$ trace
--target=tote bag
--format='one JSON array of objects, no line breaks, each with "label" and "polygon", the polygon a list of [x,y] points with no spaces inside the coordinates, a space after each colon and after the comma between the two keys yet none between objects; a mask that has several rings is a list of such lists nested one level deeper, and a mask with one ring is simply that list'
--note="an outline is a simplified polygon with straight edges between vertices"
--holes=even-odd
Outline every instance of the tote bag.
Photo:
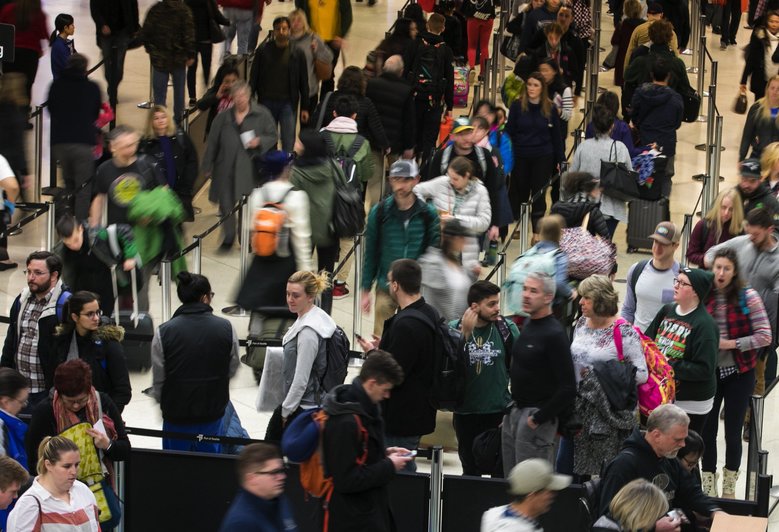
[{"label": "tote bag", "polygon": [[630,170],[626,164],[617,161],[616,141],[613,140],[608,161],[601,161],[601,169],[600,176],[603,193],[613,198],[624,201],[629,201],[639,198],[638,177],[637,172]]},{"label": "tote bag", "polygon": [[587,229],[590,216],[587,212],[580,227],[569,228],[563,229],[559,247],[568,256],[568,275],[570,279],[583,280],[591,275],[598,274],[609,275],[616,263],[616,249],[613,243],[592,235]]}]

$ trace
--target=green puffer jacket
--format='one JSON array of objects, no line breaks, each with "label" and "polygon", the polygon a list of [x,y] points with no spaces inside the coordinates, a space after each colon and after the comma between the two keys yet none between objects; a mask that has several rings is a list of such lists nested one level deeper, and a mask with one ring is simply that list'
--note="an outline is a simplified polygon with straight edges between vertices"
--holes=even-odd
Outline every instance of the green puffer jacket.
[{"label": "green puffer jacket", "polygon": [[336,241],[332,226],[332,217],[335,189],[335,179],[344,180],[343,172],[338,165],[328,159],[307,160],[303,158],[298,160],[292,170],[290,181],[295,187],[306,192],[309,198],[309,214],[311,222],[311,238],[313,246],[332,246]]},{"label": "green puffer jacket", "polygon": [[389,290],[386,278],[390,266],[393,261],[401,258],[418,259],[429,246],[439,246],[440,234],[440,219],[435,208],[417,198],[407,225],[401,217],[392,195],[372,208],[368,217],[365,235],[365,256],[363,266],[362,289],[368,291],[376,280],[378,289]]},{"label": "green puffer jacket", "polygon": [[[366,182],[373,176],[374,168],[374,164],[369,141],[365,139],[353,158],[356,165],[356,172],[357,176],[362,183]],[[334,153],[341,151],[344,153],[348,153],[359,133],[343,133],[326,130],[323,134],[326,133],[332,138],[334,146]]]},{"label": "green puffer jacket", "polygon": [[[177,196],[169,187],[165,186],[139,192],[130,204],[128,211],[128,217],[133,223],[133,231],[137,248],[144,264],[151,263],[165,255],[177,252],[182,248],[182,238],[179,224],[184,220],[185,215],[183,207]],[[172,278],[175,279],[178,272],[187,270],[185,257],[180,257],[171,263]],[[163,248],[171,243],[171,238],[175,243],[176,250]]]}]

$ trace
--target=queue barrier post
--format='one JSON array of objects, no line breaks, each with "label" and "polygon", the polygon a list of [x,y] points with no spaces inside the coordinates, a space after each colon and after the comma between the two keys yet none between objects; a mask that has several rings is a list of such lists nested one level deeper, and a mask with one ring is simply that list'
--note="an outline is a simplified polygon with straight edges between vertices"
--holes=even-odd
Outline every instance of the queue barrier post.
[{"label": "queue barrier post", "polygon": [[34,152],[35,164],[34,181],[32,185],[33,197],[34,202],[40,202],[40,191],[42,184],[43,162],[43,106],[39,105],[35,107],[34,118]]},{"label": "queue barrier post", "polygon": [[723,119],[723,115],[716,115],[716,124],[714,134],[714,139],[711,160],[712,158],[711,173],[709,181],[708,196],[705,200],[707,208],[706,213],[714,205],[719,192],[721,162]]},{"label": "queue barrier post", "polygon": [[689,242],[691,234],[691,229],[693,221],[693,214],[685,214],[684,219],[683,232],[682,230],[681,240],[680,251],[682,259],[685,260],[687,252],[689,246]]},{"label": "queue barrier post", "polygon": [[430,487],[431,491],[429,511],[429,532],[441,532],[442,528],[442,504],[443,474],[443,449],[440,445],[432,448],[432,454],[430,480]]},{"label": "queue barrier post", "polygon": [[499,53],[502,35],[499,31],[493,33],[492,62],[492,68],[488,71],[491,79],[490,84],[491,91],[490,94],[490,101],[497,102],[498,86],[498,79],[499,73],[503,68],[502,54]]},{"label": "queue barrier post", "polygon": [[56,230],[55,228],[56,220],[55,203],[53,201],[45,203],[48,207],[47,215],[46,238],[46,251],[52,251],[55,243],[55,238]]},{"label": "queue barrier post", "polygon": [[[700,97],[704,97],[705,62],[706,54],[706,42],[707,38],[705,32],[701,31],[697,52],[697,77],[696,90]],[[706,116],[700,115],[697,121],[706,121]]]},{"label": "queue barrier post", "polygon": [[364,248],[362,241],[362,234],[359,234],[354,237],[354,245],[353,249],[354,255],[353,259],[354,281],[353,296],[352,339],[352,345],[356,346],[360,344],[357,340],[357,335],[361,333],[362,321],[361,295],[362,297],[361,282],[363,263],[363,254]]},{"label": "queue barrier post", "polygon": [[202,268],[202,239],[197,235],[192,238],[196,246],[194,250],[193,265],[193,271],[197,274],[201,274]]},{"label": "queue barrier post", "polygon": [[691,56],[691,66],[687,67],[687,72],[694,74],[698,72],[698,68],[695,63],[695,53],[697,49],[702,26],[702,18],[699,16],[701,7],[700,4],[700,0],[691,0],[690,5],[690,9],[693,14],[690,18],[691,25],[689,42],[692,45],[682,52],[683,54]]},{"label": "queue barrier post", "polygon": [[[150,109],[154,106],[153,85],[153,76],[154,74],[152,65],[150,61],[149,68],[149,83],[148,81],[149,88],[148,99],[145,101],[137,104],[137,108],[146,110]],[[246,79],[244,75],[244,79]]]},{"label": "queue barrier post", "polygon": [[161,284],[162,293],[161,310],[162,322],[166,322],[170,320],[171,316],[172,303],[171,292],[171,262],[167,259],[163,259],[160,265],[159,272],[159,276]]},{"label": "queue barrier post", "polygon": [[520,234],[519,240],[520,246],[520,254],[525,252],[530,248],[529,241],[530,243],[529,235],[531,231],[531,203],[523,203],[521,206],[521,210],[520,214],[521,218],[521,223],[519,228]]}]

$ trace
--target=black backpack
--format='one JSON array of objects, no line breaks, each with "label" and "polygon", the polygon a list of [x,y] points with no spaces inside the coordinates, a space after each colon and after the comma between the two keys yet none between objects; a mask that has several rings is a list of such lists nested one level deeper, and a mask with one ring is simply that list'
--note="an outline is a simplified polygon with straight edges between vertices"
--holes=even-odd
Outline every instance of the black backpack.
[{"label": "black backpack", "polygon": [[337,326],[332,336],[326,340],[326,365],[325,370],[320,379],[321,388],[326,392],[328,392],[337,386],[343,384],[347,374],[350,355],[350,343],[344,331],[340,326]]},{"label": "black backpack", "polygon": [[330,157],[329,162],[334,168],[336,176],[331,223],[333,232],[338,238],[351,238],[363,231],[365,224],[364,200],[360,191],[347,183],[340,168]]},{"label": "black backpack", "polygon": [[325,142],[329,155],[336,161],[341,168],[348,184],[357,189],[362,189],[361,180],[371,176],[359,176],[357,163],[354,158],[366,140],[362,135],[357,134],[351,146],[345,151],[341,148],[337,149],[330,132],[323,130],[322,135]]},{"label": "black backpack", "polygon": [[443,84],[445,80],[443,65],[444,61],[443,54],[446,49],[446,45],[443,41],[436,44],[429,43],[423,38],[421,38],[413,63],[411,71],[416,94],[437,97],[443,94]]},{"label": "black backpack", "polygon": [[462,404],[465,395],[466,373],[464,340],[460,331],[450,327],[442,317],[435,324],[432,319],[424,313],[415,309],[405,309],[402,315],[416,319],[424,323],[433,330],[435,339],[435,347],[433,355],[433,380],[430,397],[431,403],[434,408],[444,411],[453,411]]}]

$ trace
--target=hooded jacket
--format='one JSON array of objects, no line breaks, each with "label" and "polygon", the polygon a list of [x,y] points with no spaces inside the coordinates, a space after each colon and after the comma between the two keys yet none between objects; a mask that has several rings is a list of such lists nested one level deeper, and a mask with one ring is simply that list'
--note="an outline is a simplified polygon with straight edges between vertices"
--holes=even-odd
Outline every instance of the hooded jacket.
[{"label": "hooded jacket", "polygon": [[[325,397],[323,407],[329,417],[325,425],[322,442],[325,472],[332,476],[334,490],[329,505],[329,529],[335,532],[390,532],[395,530],[389,503],[388,485],[395,476],[394,466],[385,453],[384,426],[379,405],[373,403],[364,390],[360,379],[356,378],[352,383],[338,386]],[[360,433],[355,417],[359,417],[360,422],[367,433],[367,438]],[[356,464],[365,453],[366,459],[364,464]]]},{"label": "hooded jacket", "polygon": [[681,96],[672,88],[652,83],[644,83],[633,95],[631,102],[631,119],[638,127],[642,144],[649,144],[654,142],[661,146],[665,155],[670,157],[675,155],[677,139],[676,130],[681,126],[683,115],[684,106]]},{"label": "hooded jacket", "polygon": [[88,363],[92,371],[92,383],[96,390],[107,394],[113,401],[120,412],[130,402],[132,395],[132,389],[123,349],[121,343],[124,337],[124,327],[109,324],[100,326],[94,333],[89,333],[82,338],[75,330],[68,333],[60,325],[57,329],[56,345],[58,363],[78,358]]},{"label": "hooded jacket", "polygon": [[147,13],[141,32],[141,37],[153,67],[159,71],[168,72],[185,67],[188,60],[195,57],[195,35],[194,22],[191,11],[182,0],[162,0],[151,7]]},{"label": "hooded jacket", "polygon": [[748,111],[741,139],[739,151],[739,161],[743,160],[747,157],[748,153],[751,158],[759,158],[764,148],[770,144],[779,140],[779,127],[776,120],[769,119],[764,118],[765,107],[763,102],[758,101],[753,104]]},{"label": "hooded jacket", "polygon": [[284,354],[282,373],[283,372],[285,398],[282,403],[282,417],[287,418],[300,407],[305,408],[312,408],[320,405],[324,394],[320,381],[327,367],[327,339],[332,337],[336,329],[336,323],[326,312],[315,305],[309,311],[295,321],[283,337],[282,342]]},{"label": "hooded jacket", "polygon": [[336,241],[331,222],[332,218],[336,179],[344,180],[343,174],[339,167],[329,158],[322,158],[310,159],[303,156],[296,159],[289,182],[295,187],[303,191],[308,195],[311,236],[311,246],[316,247],[333,245]]},{"label": "hooded jacket", "polygon": [[611,501],[619,490],[631,480],[642,478],[654,484],[664,491],[672,508],[679,508],[689,514],[694,511],[707,516],[718,508],[710,498],[703,493],[693,477],[676,458],[658,457],[639,429],[635,428],[630,436],[626,439],[620,452],[608,465],[601,482],[600,515],[605,514]]},{"label": "hooded jacket", "polygon": [[767,182],[763,181],[751,194],[747,194],[739,187],[739,193],[744,202],[744,210],[745,214],[757,208],[764,208],[772,215],[774,222],[774,226],[779,229],[779,202],[772,192]]},{"label": "hooded jacket", "polygon": [[631,61],[624,73],[624,99],[631,102],[633,92],[643,83],[652,82],[652,67],[660,60],[665,61],[670,71],[669,86],[680,94],[689,94],[693,91],[688,78],[685,64],[674,53],[667,45],[651,44],[649,48],[641,46],[635,50]]},{"label": "hooded jacket", "polygon": [[379,116],[390,147],[393,153],[399,153],[414,146],[415,132],[415,110],[413,88],[410,84],[399,76],[388,72],[384,72],[367,82],[366,97],[371,100]]},{"label": "hooded jacket", "polygon": [[49,112],[51,119],[51,145],[67,143],[84,144],[92,146],[96,143],[97,130],[95,124],[101,110],[101,97],[99,85],[88,79],[85,74],[66,68],[59,79],[53,81],[49,90]]},{"label": "hooded jacket", "polygon": [[[340,152],[345,154],[349,152],[360,135],[358,122],[348,117],[338,116],[328,123],[328,125],[322,129],[322,132],[329,150],[328,136],[332,141],[333,152],[329,154],[333,157]],[[362,143],[353,158],[356,166],[356,176],[362,183],[366,182],[373,176],[374,170],[374,163],[370,148],[379,146],[373,146],[368,138],[364,138]],[[346,176],[348,181],[350,176]]]}]

